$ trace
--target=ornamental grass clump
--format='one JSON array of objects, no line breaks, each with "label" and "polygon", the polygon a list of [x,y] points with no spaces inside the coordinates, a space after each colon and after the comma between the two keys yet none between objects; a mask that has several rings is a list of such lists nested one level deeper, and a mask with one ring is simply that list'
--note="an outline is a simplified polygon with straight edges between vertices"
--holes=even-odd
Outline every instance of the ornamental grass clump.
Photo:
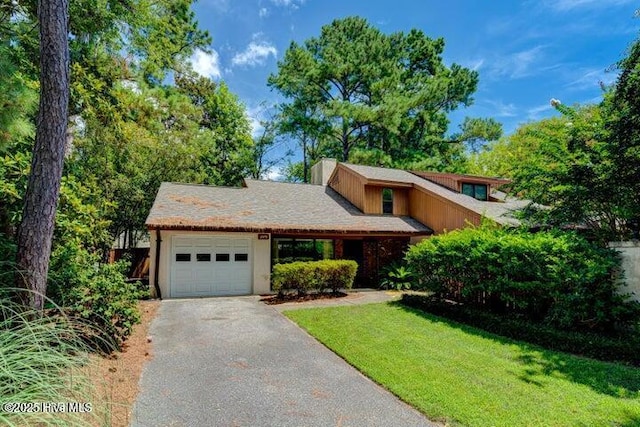
[{"label": "ornamental grass clump", "polygon": [[16,426],[37,425],[72,425],[77,426],[102,425],[107,416],[104,411],[103,400],[99,398],[88,375],[88,349],[78,331],[86,331],[89,326],[75,321],[58,313],[45,315],[27,310],[15,303],[14,290],[0,289],[0,425]]}]

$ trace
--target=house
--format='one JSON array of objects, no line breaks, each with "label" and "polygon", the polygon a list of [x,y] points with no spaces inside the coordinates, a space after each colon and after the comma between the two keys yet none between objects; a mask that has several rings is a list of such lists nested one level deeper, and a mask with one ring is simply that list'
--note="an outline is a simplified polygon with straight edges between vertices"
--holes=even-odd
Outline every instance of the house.
[{"label": "house", "polygon": [[270,272],[273,264],[298,259],[321,259],[330,258],[353,259],[359,263],[357,282],[363,286],[377,283],[381,268],[400,258],[408,245],[432,234],[480,223],[483,216],[503,225],[516,225],[518,221],[509,214],[524,204],[509,197],[495,189],[509,181],[475,176],[416,172],[340,163],[326,158],[312,168],[312,184],[288,183],[245,179],[242,187],[227,187],[169,183],[162,183],[146,222],[151,235],[150,266],[150,281],[156,294],[167,298],[270,293]]}]

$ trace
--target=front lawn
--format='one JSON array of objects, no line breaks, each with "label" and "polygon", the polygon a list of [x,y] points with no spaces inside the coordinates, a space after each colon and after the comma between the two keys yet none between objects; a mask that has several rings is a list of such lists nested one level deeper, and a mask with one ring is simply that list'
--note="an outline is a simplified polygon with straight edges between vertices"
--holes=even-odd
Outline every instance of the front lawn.
[{"label": "front lawn", "polygon": [[284,313],[324,344],[368,376],[434,420],[441,420],[457,425],[474,426],[640,426],[640,369],[543,350],[531,345],[506,339],[394,303],[288,311]]}]

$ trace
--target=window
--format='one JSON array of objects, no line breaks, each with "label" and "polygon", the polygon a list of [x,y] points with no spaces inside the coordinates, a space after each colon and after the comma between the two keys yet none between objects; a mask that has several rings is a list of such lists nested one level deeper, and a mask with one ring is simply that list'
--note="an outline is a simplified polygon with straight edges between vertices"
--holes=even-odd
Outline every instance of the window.
[{"label": "window", "polygon": [[486,201],[488,200],[488,193],[486,184],[478,184],[462,183],[462,193],[471,197],[473,197],[479,200]]},{"label": "window", "polygon": [[209,253],[198,253],[196,256],[196,260],[199,262],[207,262],[211,261],[211,254]]},{"label": "window", "polygon": [[179,253],[177,254],[176,255],[176,262],[190,262],[191,260],[191,254],[189,253]]},{"label": "window", "polygon": [[216,254],[216,261],[219,262],[226,262],[230,261],[230,254],[228,253],[220,253]]},{"label": "window", "polygon": [[333,240],[325,239],[302,239],[280,238],[274,238],[272,241],[272,260],[273,264],[293,262],[294,261],[306,261],[328,259],[334,259],[334,244]]},{"label": "window", "polygon": [[234,260],[237,262],[244,262],[248,261],[248,254],[246,253],[236,253],[234,257]]},{"label": "window", "polygon": [[382,213],[385,214],[393,214],[393,190],[389,188],[384,188],[382,191]]}]

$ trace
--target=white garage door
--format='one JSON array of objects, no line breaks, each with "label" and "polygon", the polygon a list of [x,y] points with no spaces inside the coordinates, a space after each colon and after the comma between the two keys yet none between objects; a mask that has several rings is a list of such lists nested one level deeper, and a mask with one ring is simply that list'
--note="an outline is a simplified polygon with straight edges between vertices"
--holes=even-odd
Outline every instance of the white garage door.
[{"label": "white garage door", "polygon": [[252,293],[252,274],[251,239],[247,237],[232,237],[220,236],[208,237],[174,236],[172,240],[170,297],[188,297],[234,295],[244,295]]}]

